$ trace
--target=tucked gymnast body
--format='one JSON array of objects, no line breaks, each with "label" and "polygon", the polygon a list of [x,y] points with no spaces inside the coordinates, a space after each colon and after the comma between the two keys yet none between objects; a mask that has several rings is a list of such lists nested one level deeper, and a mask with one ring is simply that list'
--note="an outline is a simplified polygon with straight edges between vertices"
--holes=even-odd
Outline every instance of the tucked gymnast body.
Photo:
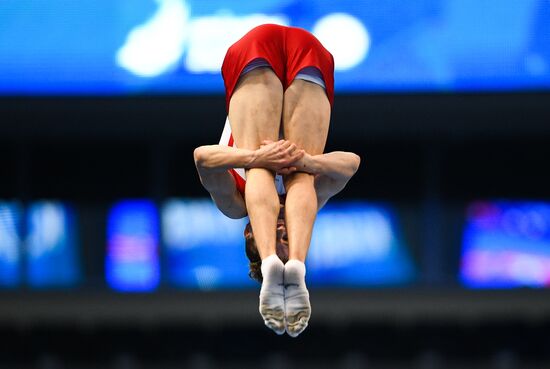
[{"label": "tucked gymnast body", "polygon": [[[228,116],[220,144],[198,147],[193,154],[202,185],[207,189],[218,208],[227,216],[233,218],[249,217],[251,226],[246,226],[247,254],[251,260],[251,275],[262,283],[260,294],[260,312],[266,325],[278,334],[287,333],[296,338],[307,326],[311,312],[308,293],[305,283],[305,262],[317,211],[333,196],[342,190],[359,167],[359,156],[348,152],[323,153],[328,131],[333,95],[333,57],[314,36],[302,29],[275,25],[263,25],[253,29],[229,49],[224,60],[222,72],[226,89],[226,102]],[[261,259],[261,271],[256,269],[259,263],[254,257]]]}]

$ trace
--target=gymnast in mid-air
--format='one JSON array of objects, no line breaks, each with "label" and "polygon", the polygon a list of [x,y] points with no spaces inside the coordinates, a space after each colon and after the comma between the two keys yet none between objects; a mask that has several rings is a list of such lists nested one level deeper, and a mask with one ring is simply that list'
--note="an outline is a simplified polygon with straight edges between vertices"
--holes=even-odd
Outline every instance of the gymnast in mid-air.
[{"label": "gymnast in mid-air", "polygon": [[328,133],[330,117],[334,96],[334,58],[311,33],[299,28],[267,24],[254,28],[228,49],[222,67],[228,115],[219,145],[202,146],[195,149],[194,158],[201,182],[221,212],[231,218],[249,217],[250,222],[245,229],[246,253],[250,260],[250,276],[261,283],[259,309],[265,324],[279,335],[285,332],[295,338],[307,327],[311,312],[308,292],[305,281],[305,262],[317,212],[330,198],[342,190],[359,167],[360,159],[355,153],[337,151],[323,154]]}]

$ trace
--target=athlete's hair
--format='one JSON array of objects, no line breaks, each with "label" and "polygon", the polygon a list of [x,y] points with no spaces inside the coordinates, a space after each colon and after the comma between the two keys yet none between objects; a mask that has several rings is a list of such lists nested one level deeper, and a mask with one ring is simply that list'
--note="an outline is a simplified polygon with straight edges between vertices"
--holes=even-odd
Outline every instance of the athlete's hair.
[{"label": "athlete's hair", "polygon": [[[249,222],[245,228],[244,234],[245,238],[245,251],[249,261],[249,277],[260,283],[264,280],[261,271],[261,260],[254,237],[251,225]],[[284,207],[282,204],[279,217],[277,221],[276,249],[276,253],[283,263],[287,263],[289,254],[287,230],[283,214],[284,214]]]}]

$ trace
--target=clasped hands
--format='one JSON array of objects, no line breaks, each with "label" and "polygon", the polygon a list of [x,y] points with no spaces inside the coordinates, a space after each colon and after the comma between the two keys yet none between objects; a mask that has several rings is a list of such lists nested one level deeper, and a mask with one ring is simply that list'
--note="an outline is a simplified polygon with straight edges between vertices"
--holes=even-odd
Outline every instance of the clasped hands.
[{"label": "clasped hands", "polygon": [[302,149],[298,148],[295,144],[283,139],[278,141],[274,141],[266,140],[262,141],[260,148],[254,151],[254,157],[251,164],[251,167],[255,167],[268,169],[274,171],[279,174],[286,175],[298,171],[308,172],[309,167],[308,163],[311,159],[311,156]]}]

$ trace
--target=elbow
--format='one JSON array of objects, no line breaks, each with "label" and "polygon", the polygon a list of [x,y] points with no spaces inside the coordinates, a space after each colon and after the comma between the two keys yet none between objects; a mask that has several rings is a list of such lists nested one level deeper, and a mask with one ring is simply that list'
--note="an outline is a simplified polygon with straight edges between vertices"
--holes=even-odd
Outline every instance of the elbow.
[{"label": "elbow", "polygon": [[353,153],[351,154],[352,158],[350,161],[351,173],[352,177],[358,170],[361,162],[361,159],[359,155]]},{"label": "elbow", "polygon": [[194,156],[194,160],[196,167],[203,167],[205,162],[205,150],[203,146],[202,146],[195,148],[193,155]]}]

